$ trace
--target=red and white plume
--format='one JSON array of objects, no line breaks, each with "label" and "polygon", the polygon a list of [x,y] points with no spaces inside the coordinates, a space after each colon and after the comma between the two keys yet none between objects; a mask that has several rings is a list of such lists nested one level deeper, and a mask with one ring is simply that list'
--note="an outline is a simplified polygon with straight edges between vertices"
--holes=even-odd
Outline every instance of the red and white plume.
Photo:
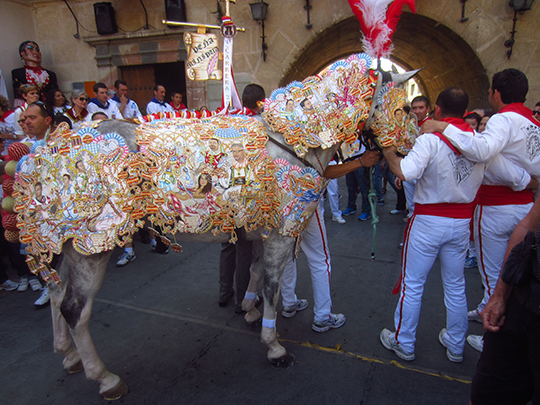
[{"label": "red and white plume", "polygon": [[364,36],[362,40],[365,53],[375,58],[388,57],[393,49],[391,39],[401,15],[403,5],[408,5],[412,12],[415,13],[415,5],[414,0],[348,0],[353,12],[360,22],[362,31]]}]

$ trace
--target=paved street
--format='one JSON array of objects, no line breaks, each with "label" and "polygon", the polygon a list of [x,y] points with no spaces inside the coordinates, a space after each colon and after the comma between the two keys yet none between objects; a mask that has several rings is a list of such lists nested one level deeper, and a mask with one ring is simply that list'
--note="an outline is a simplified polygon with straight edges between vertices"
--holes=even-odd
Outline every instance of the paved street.
[{"label": "paved street", "polygon": [[[120,269],[114,265],[121,249],[114,253],[102,288],[97,297],[90,326],[95,345],[108,369],[120,376],[129,387],[130,393],[115,403],[122,404],[370,404],[467,404],[472,377],[479,354],[466,344],[463,364],[451,364],[438,340],[438,333],[445,325],[445,310],[438,262],[428,278],[417,336],[416,361],[404,362],[379,343],[379,332],[385,327],[393,330],[393,315],[398,296],[392,296],[391,291],[398,278],[400,266],[400,248],[405,224],[401,215],[393,216],[388,212],[395,207],[395,194],[389,186],[385,206],[376,208],[381,219],[377,227],[376,260],[370,259],[372,228],[370,221],[360,222],[355,215],[346,217],[347,224],[332,223],[328,205],[325,213],[333,268],[332,281],[333,311],[345,313],[348,321],[342,328],[319,334],[311,330],[313,301],[310,278],[304,255],[300,254],[297,296],[309,299],[310,307],[289,320],[278,314],[277,327],[282,344],[297,357],[295,366],[288,370],[272,369],[266,359],[266,348],[260,343],[258,334],[245,327],[242,315],[236,315],[231,304],[224,308],[217,306],[219,245],[183,244],[184,253],[159,255],[136,241],[137,260]],[[45,405],[102,404],[98,384],[85,379],[84,373],[69,375],[63,369],[61,356],[53,353],[52,330],[49,308],[36,310],[32,304],[39,294],[30,290],[24,293],[0,291],[2,318],[0,374],[4,377],[0,389],[0,402],[7,404],[36,404]],[[469,308],[481,299],[482,289],[477,269],[467,269],[466,273]],[[345,209],[347,195],[343,177],[340,181],[341,208]],[[482,325],[470,322],[469,333],[482,333]]]}]

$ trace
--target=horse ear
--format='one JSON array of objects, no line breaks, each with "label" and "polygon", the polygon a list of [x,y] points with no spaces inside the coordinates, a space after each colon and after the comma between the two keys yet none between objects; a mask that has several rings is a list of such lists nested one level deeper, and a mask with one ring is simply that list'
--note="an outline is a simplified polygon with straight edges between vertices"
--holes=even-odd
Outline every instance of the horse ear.
[{"label": "horse ear", "polygon": [[398,73],[388,72],[391,76],[392,80],[395,84],[397,86],[401,84],[406,82],[413,77],[420,71],[424,69],[424,68],[414,70],[405,72],[405,73],[400,74]]}]

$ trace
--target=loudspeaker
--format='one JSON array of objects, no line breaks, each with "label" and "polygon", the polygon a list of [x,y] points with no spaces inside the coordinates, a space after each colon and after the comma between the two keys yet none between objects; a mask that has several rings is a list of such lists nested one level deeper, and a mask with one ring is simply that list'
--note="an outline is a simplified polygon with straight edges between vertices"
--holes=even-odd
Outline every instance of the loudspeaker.
[{"label": "loudspeaker", "polygon": [[98,34],[103,35],[107,35],[117,33],[117,25],[116,25],[114,8],[112,6],[110,2],[103,2],[101,3],[94,3],[94,9],[95,17]]},{"label": "loudspeaker", "polygon": [[166,19],[169,21],[183,22],[187,22],[186,13],[185,0],[165,0]]}]

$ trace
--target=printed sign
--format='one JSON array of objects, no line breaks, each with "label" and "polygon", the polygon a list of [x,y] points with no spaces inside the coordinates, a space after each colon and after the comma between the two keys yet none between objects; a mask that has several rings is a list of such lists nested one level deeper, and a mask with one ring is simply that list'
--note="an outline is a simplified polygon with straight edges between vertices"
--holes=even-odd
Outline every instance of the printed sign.
[{"label": "printed sign", "polygon": [[217,80],[222,80],[222,71],[218,69],[219,52],[218,39],[215,34],[184,33],[184,41],[189,55],[186,67],[186,72],[189,79],[194,81]]}]

